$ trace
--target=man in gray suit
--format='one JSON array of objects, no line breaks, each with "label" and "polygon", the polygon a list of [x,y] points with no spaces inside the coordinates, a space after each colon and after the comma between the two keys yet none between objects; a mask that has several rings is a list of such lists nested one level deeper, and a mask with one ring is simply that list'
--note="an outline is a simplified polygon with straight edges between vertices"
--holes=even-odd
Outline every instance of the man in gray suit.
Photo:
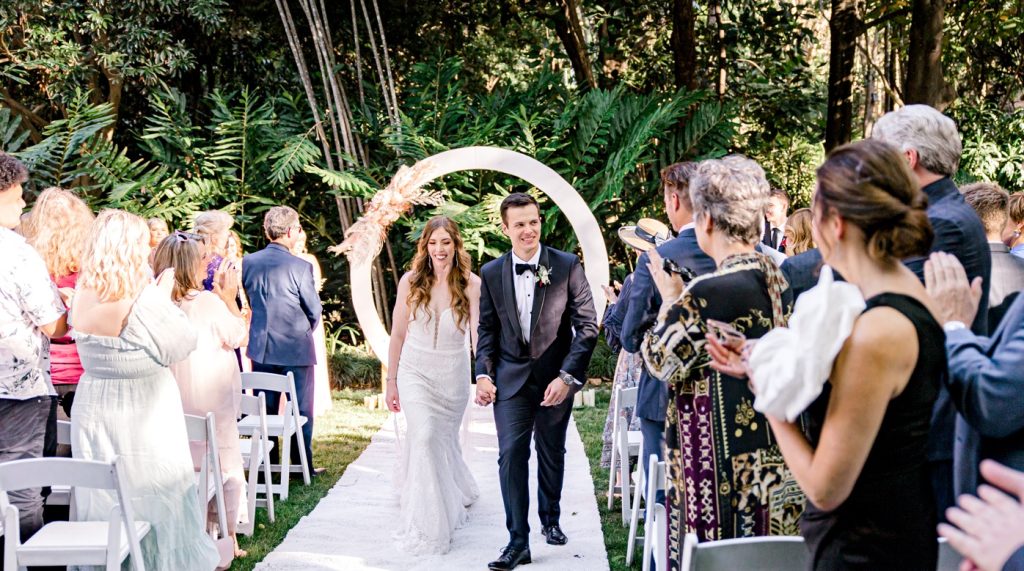
[{"label": "man in gray suit", "polygon": [[983,224],[991,253],[992,264],[989,295],[988,318],[988,328],[990,334],[995,331],[1010,305],[1024,286],[1024,259],[1012,255],[1009,248],[1004,242],[1004,232],[1007,228],[1009,196],[998,184],[991,182],[979,182],[966,185],[960,189],[965,200],[977,213]]},{"label": "man in gray suit", "polygon": [[[287,206],[276,206],[267,211],[264,220],[264,230],[270,244],[261,251],[245,256],[243,260],[243,284],[252,309],[247,355],[252,361],[253,371],[280,374],[292,373],[296,386],[296,398],[301,415],[309,419],[302,429],[305,441],[305,452],[311,471],[311,475],[315,475],[311,444],[314,420],[314,380],[313,367],[316,363],[313,336],[313,330],[321,317],[322,307],[315,285],[311,264],[291,254],[291,250],[303,231],[296,211]],[[278,410],[280,393],[266,392],[267,410],[274,411]],[[291,451],[293,463],[298,463],[298,448],[294,442]]]}]

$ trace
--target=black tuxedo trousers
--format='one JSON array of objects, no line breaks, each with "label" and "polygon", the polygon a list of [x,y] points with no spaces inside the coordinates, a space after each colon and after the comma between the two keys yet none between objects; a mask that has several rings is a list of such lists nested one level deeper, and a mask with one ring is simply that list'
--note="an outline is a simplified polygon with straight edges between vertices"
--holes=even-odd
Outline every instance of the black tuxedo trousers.
[{"label": "black tuxedo trousers", "polygon": [[499,479],[506,516],[506,526],[510,533],[510,544],[520,548],[528,547],[530,527],[528,523],[529,505],[529,473],[528,464],[531,452],[530,443],[533,437],[538,461],[538,511],[542,527],[559,524],[561,495],[564,473],[566,432],[571,414],[574,390],[557,406],[541,406],[545,391],[551,380],[541,380],[532,376],[513,397],[494,402],[495,423],[503,428],[498,431],[499,447]]}]

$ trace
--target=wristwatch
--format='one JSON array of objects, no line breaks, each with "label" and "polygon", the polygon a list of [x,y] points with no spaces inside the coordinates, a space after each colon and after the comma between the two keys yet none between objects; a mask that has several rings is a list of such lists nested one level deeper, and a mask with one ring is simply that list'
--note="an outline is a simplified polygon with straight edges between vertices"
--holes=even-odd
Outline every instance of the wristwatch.
[{"label": "wristwatch", "polygon": [[559,377],[566,385],[570,387],[577,386],[582,386],[583,383],[567,372],[563,370],[559,372]]}]

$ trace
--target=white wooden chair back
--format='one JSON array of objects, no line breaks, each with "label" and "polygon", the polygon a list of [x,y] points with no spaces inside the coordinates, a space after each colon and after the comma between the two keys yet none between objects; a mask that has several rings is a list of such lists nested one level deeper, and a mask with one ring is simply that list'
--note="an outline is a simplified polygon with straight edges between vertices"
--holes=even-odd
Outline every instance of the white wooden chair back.
[{"label": "white wooden chair back", "polygon": [[963,559],[962,555],[953,548],[943,536],[938,539],[938,558],[937,571],[959,571]]},{"label": "white wooden chair back", "polygon": [[[218,518],[219,532],[221,537],[226,537],[228,532],[222,474],[216,437],[215,415],[210,411],[205,417],[192,415],[184,415],[189,442],[201,442],[204,446],[204,452],[200,467],[198,488],[197,492],[202,506],[202,521],[206,522],[206,514],[210,500],[215,499]],[[210,533],[216,539],[216,534]]]},{"label": "white wooden chair back", "polygon": [[[660,504],[656,504],[655,500],[659,491],[664,491],[666,487],[666,476],[665,463],[658,461],[657,456],[652,454],[648,460],[648,465],[646,487],[646,496],[650,513],[658,507],[665,508]],[[663,553],[657,551],[659,539],[661,540],[661,545],[665,545],[666,539],[658,538],[654,518],[645,518],[644,527],[644,539],[642,571],[649,571],[653,552],[656,559],[663,561],[667,556],[667,551]]]},{"label": "white wooden chair back", "polygon": [[71,421],[57,420],[57,443],[60,445],[64,445],[71,446]]},{"label": "white wooden chair back", "polygon": [[[69,532],[66,549],[33,550],[32,554],[25,554],[20,536],[19,515],[17,507],[10,503],[7,492],[47,486],[65,486],[115,491],[116,500],[107,523],[107,542],[104,557],[107,569],[120,569],[122,546],[122,531],[127,539],[133,570],[144,571],[140,542],[149,529],[148,523],[137,527],[119,459],[115,457],[111,463],[65,458],[42,458],[19,460],[0,464],[0,514],[5,532],[4,569],[10,571],[19,570],[27,566],[66,565],[77,563],[97,564],[94,558],[75,560],[75,556],[80,554],[80,541]],[[36,534],[40,537],[49,536],[45,527],[61,525],[71,531],[74,523],[59,522],[48,524]]]},{"label": "white wooden chair back", "polygon": [[[616,387],[610,405],[613,409],[613,416],[611,457],[609,469],[609,481],[607,507],[610,511],[613,507],[615,491],[619,490],[623,497],[623,523],[625,524],[628,518],[628,506],[630,502],[625,497],[628,493],[628,480],[621,480],[623,472],[619,470],[622,458],[620,439],[620,430],[624,428],[628,430],[628,426],[623,426],[623,409],[636,406],[638,390],[636,387],[627,388],[621,387]],[[620,480],[620,485],[616,487],[616,475]],[[628,473],[628,455],[626,455],[627,460],[625,473]]]},{"label": "white wooden chair back", "polygon": [[[273,410],[267,415],[269,436],[280,436],[280,452],[281,464],[271,465],[272,470],[280,472],[280,482],[272,487],[283,501],[288,498],[289,474],[296,469],[302,474],[305,485],[311,485],[309,461],[306,457],[304,435],[301,428],[308,420],[300,414],[293,374],[289,372],[285,375],[262,372],[242,372],[241,377],[243,390],[262,391],[273,391],[281,393],[284,399],[283,414],[277,416]],[[290,456],[292,434],[297,440],[300,466],[292,467]],[[252,434],[252,427],[247,423],[239,425],[240,433],[244,435]]]},{"label": "white wooden chair back", "polygon": [[698,543],[696,534],[687,534],[684,539],[682,571],[722,571],[748,568],[754,561],[760,571],[786,571],[805,568],[808,554],[802,537],[782,536],[752,537]]},{"label": "white wooden chair back", "polygon": [[[255,528],[255,509],[260,502],[266,507],[269,522],[276,521],[273,493],[270,487],[272,482],[269,453],[273,445],[268,436],[266,403],[264,393],[256,396],[244,394],[240,398],[239,409],[241,415],[252,416],[258,419],[257,426],[248,439],[240,439],[240,446],[247,475],[247,499],[248,523],[238,526],[238,531],[246,535],[252,535]],[[264,492],[261,497],[257,497],[261,488],[258,483],[258,477],[262,466],[266,484],[262,488]]]},{"label": "white wooden chair back", "polygon": [[654,567],[655,571],[661,571],[669,569],[668,560],[668,530],[667,513],[665,505],[661,504],[655,504],[652,517],[654,538],[653,546],[654,558]]}]

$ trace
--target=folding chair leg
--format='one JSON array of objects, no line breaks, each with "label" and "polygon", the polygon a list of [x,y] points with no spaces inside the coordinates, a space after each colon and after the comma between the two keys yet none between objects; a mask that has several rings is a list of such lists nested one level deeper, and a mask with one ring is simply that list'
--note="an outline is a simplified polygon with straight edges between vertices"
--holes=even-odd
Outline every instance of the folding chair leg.
[{"label": "folding chair leg", "polygon": [[607,510],[613,509],[616,474],[618,455],[618,443],[617,439],[618,429],[618,417],[613,418],[613,424],[611,454],[609,473],[608,495],[607,502]]},{"label": "folding chair leg", "polygon": [[290,461],[291,435],[287,434],[281,436],[280,469],[280,481],[278,493],[281,500],[283,501],[287,500],[289,491],[290,469],[291,468]]},{"label": "folding chair leg", "polygon": [[634,487],[635,492],[633,496],[629,529],[626,559],[627,566],[632,565],[637,537],[639,515],[641,508],[641,504],[646,505],[648,500],[645,496],[646,483],[645,482],[645,472],[643,469],[643,463],[638,461],[638,472],[637,481]]},{"label": "folding chair leg", "polygon": [[276,520],[274,508],[274,494],[272,489],[272,474],[270,462],[270,451],[269,440],[265,436],[259,445],[262,459],[261,463],[263,467],[265,482],[271,483],[267,485],[266,501],[266,505],[268,513],[268,521],[274,523]]},{"label": "folding chair leg", "polygon": [[300,463],[302,471],[304,485],[308,486],[311,484],[310,467],[309,460],[306,456],[304,434],[301,426],[296,426],[296,438],[298,446],[298,451],[300,458]]}]

